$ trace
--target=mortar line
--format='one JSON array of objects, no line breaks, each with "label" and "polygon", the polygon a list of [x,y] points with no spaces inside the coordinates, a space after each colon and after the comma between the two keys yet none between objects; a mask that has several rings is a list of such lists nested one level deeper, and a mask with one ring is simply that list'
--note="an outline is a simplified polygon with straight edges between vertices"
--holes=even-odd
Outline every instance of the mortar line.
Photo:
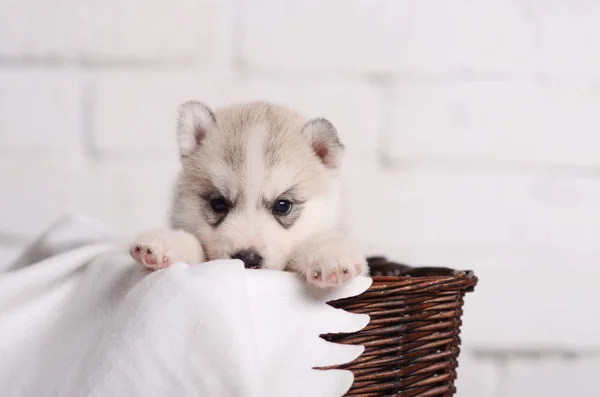
[{"label": "mortar line", "polygon": [[380,110],[379,119],[379,130],[375,132],[378,138],[378,142],[376,152],[377,162],[384,171],[390,171],[392,166],[389,149],[392,139],[393,115],[394,83],[392,77],[387,75],[373,75],[369,80],[379,91]]},{"label": "mortar line", "polygon": [[96,94],[95,88],[90,76],[86,76],[82,94],[81,106],[80,110],[81,114],[81,138],[86,158],[92,162],[98,162],[100,159],[100,153],[96,146],[94,141],[95,123]]}]

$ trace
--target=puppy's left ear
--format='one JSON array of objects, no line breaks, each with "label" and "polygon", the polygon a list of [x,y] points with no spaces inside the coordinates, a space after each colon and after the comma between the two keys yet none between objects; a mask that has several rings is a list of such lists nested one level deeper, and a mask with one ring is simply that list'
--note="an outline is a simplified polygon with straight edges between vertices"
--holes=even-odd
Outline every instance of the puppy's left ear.
[{"label": "puppy's left ear", "polygon": [[309,121],[303,128],[303,133],[310,140],[314,153],[322,162],[326,167],[334,169],[339,167],[343,157],[344,147],[339,139],[337,131],[334,125],[329,121],[323,118],[317,118]]}]

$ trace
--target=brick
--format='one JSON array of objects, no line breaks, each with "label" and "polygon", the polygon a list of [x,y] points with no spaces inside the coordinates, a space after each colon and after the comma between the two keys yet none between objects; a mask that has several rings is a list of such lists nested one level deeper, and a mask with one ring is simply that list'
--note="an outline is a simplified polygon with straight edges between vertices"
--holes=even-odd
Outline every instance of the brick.
[{"label": "brick", "polygon": [[530,397],[534,396],[555,397],[561,397],[574,394],[583,397],[595,397],[600,395],[600,385],[597,380],[598,373],[600,373],[600,358],[591,359],[569,360],[565,361],[553,360],[540,362],[518,361],[509,365],[505,381],[500,389],[499,397]]},{"label": "brick", "polygon": [[600,6],[597,2],[589,1],[583,1],[567,3],[555,1],[551,2],[530,2],[526,2],[532,26],[537,36],[536,55],[536,69],[555,78],[586,81],[590,79],[597,81],[600,76],[600,50],[595,39],[600,33],[598,22],[600,18]]},{"label": "brick", "polygon": [[373,0],[351,0],[284,2],[273,0],[245,0],[241,14],[241,49],[243,60],[252,67],[271,71],[305,71],[394,73],[399,72],[446,72],[472,70],[479,72],[529,72],[532,67],[532,33],[527,20],[513,3],[502,0],[479,2],[464,0],[449,2],[442,0],[417,1]]},{"label": "brick", "polygon": [[428,160],[515,162],[528,166],[532,164],[590,166],[600,165],[596,149],[600,143],[600,137],[597,133],[597,109],[600,104],[600,92],[588,86],[516,82],[478,82],[435,83],[423,84],[398,84],[392,106],[393,121],[388,155],[395,160]]},{"label": "brick", "polygon": [[100,152],[125,155],[177,157],[177,150],[174,135],[177,105],[189,99],[199,99],[214,107],[237,102],[253,100],[267,100],[292,107],[309,117],[326,116],[338,127],[341,137],[348,149],[349,156],[374,156],[378,146],[380,102],[377,92],[367,84],[331,79],[325,81],[309,79],[294,80],[270,78],[244,79],[222,75],[210,76],[193,74],[140,72],[136,73],[105,73],[98,76],[96,81],[97,97],[95,119],[94,143]]},{"label": "brick", "polygon": [[220,22],[218,3],[211,0],[202,1],[184,0],[173,3],[166,0],[143,2],[133,0],[96,2],[89,0],[61,0],[51,4],[32,0],[24,1],[7,0],[0,4],[0,37],[10,37],[12,40],[3,40],[0,46],[0,55],[11,57],[46,57],[72,59],[81,56],[98,60],[126,59],[131,60],[186,60],[197,56],[207,60],[213,50],[213,33]]},{"label": "brick", "polygon": [[[487,268],[482,265],[473,267],[480,280],[477,290],[465,298],[465,302],[461,338],[465,347],[482,349],[540,351],[548,349],[561,349],[584,352],[597,348],[598,342],[597,330],[600,325],[600,309],[591,303],[599,301],[600,297],[596,281],[597,275],[593,269],[598,261],[580,262],[575,254],[570,262],[564,263],[561,277],[540,272],[535,276],[520,273],[517,269]],[[536,258],[528,258],[533,262]]]},{"label": "brick", "polygon": [[597,179],[577,178],[540,174],[519,174],[511,172],[476,170],[452,170],[401,168],[394,171],[383,171],[375,166],[354,162],[344,168],[346,221],[351,229],[367,244],[413,247],[436,247],[460,251],[464,247],[478,247],[479,252],[491,248],[519,254],[550,247],[552,252],[589,255],[598,253],[596,236],[600,233],[600,210],[596,204],[600,199],[600,183]]},{"label": "brick", "polygon": [[500,370],[496,364],[488,361],[479,360],[471,356],[468,351],[461,351],[458,361],[457,378],[455,381],[455,386],[457,389],[456,395],[462,397],[495,397],[494,392],[498,389],[498,384],[501,378]]},{"label": "brick", "polygon": [[77,74],[69,73],[39,72],[12,72],[6,71],[0,73],[0,139],[0,153],[4,156],[29,156],[33,159],[42,157],[63,156],[81,156],[84,150],[81,114],[81,80]]},{"label": "brick", "polygon": [[33,162],[18,160],[11,161],[4,159],[0,161],[0,182],[2,186],[2,205],[0,209],[0,234],[35,237],[60,217],[67,214],[80,214],[97,219],[118,237],[129,238],[143,230],[168,226],[168,212],[170,207],[173,189],[179,165],[178,161],[112,161],[108,163],[89,163],[56,159]]},{"label": "brick", "polygon": [[169,226],[169,213],[173,191],[179,166],[178,160],[171,161],[140,161],[132,162],[116,161],[93,164],[87,169],[88,177],[94,183],[88,183],[81,197],[80,207],[82,212],[99,220],[112,232],[116,235],[128,241],[144,230],[165,227]]},{"label": "brick", "polygon": [[205,91],[196,78],[190,78],[178,73],[168,74],[141,72],[137,73],[105,73],[98,76],[95,83],[97,97],[95,98],[93,144],[100,153],[118,154],[129,156],[133,155],[177,159],[177,150],[175,136],[176,106],[185,100],[194,98],[194,94]]},{"label": "brick", "polygon": [[0,223],[3,233],[30,236],[34,236],[47,227],[59,217],[67,213],[78,212],[81,201],[80,190],[85,184],[85,175],[82,171],[82,165],[80,161],[74,161],[68,158],[56,159],[15,159],[1,158],[0,163],[0,183],[2,187],[2,204],[0,208]]},{"label": "brick", "polygon": [[31,0],[3,0],[0,4],[0,37],[6,38],[0,41],[0,55],[7,57],[28,57],[33,56],[42,57],[73,56],[78,48],[79,33],[78,11],[80,2],[76,0],[62,0],[50,2]]},{"label": "brick", "polygon": [[165,0],[147,2],[136,0],[115,0],[102,2],[90,1],[80,3],[78,13],[83,23],[83,36],[80,44],[82,52],[88,57],[104,59],[123,58],[159,59],[189,59],[199,56],[205,60],[209,59],[217,44],[212,40],[220,20],[218,2],[211,0],[180,0],[176,2]]}]

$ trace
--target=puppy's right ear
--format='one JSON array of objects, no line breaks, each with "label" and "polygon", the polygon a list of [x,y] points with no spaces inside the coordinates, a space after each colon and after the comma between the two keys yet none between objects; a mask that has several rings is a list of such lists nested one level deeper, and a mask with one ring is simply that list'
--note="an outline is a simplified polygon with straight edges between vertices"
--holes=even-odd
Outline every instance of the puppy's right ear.
[{"label": "puppy's right ear", "polygon": [[337,130],[331,122],[323,118],[317,118],[309,121],[302,130],[305,136],[309,139],[315,154],[326,167],[334,169],[339,167],[343,156],[344,147],[340,141],[338,135]]},{"label": "puppy's right ear", "polygon": [[205,137],[214,127],[216,122],[215,116],[208,106],[198,101],[187,101],[179,106],[178,110],[177,133],[177,138],[181,157],[186,157],[194,151]]}]

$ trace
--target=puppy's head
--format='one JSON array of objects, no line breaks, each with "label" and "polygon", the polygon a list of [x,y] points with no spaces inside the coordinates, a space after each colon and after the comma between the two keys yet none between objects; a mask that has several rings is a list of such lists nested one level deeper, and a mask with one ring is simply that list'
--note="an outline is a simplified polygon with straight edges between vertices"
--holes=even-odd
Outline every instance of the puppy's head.
[{"label": "puppy's head", "polygon": [[177,133],[182,165],[176,192],[172,216],[173,226],[187,231],[197,236],[205,250],[207,259],[239,258],[249,267],[283,269],[292,249],[305,238],[314,233],[335,227],[339,220],[339,192],[338,169],[344,151],[334,126],[325,119],[306,120],[290,110],[265,103],[251,103],[212,110],[202,103],[191,101],[180,105]]}]

